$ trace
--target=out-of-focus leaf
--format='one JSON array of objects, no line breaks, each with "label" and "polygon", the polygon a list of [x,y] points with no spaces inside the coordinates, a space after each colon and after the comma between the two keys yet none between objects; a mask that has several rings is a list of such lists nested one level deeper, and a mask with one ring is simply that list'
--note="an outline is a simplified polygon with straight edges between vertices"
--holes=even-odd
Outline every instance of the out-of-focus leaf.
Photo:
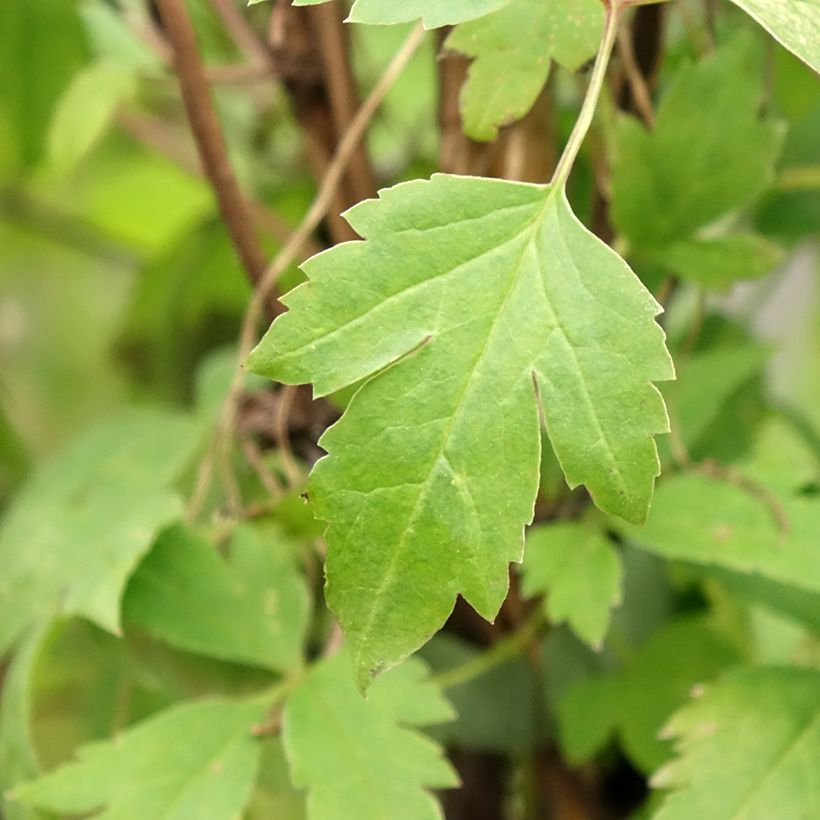
[{"label": "out-of-focus leaf", "polygon": [[171,398],[186,399],[190,396],[195,365],[207,351],[236,339],[241,318],[251,294],[251,290],[224,227],[209,220],[198,226],[148,265],[137,279],[131,303],[125,316],[118,345],[131,369],[144,381]]},{"label": "out-of-focus leaf", "polygon": [[[615,138],[612,174],[612,217],[617,228],[623,233],[636,253],[663,260],[666,253],[672,254],[668,261],[683,276],[698,264],[705,268],[694,276],[700,284],[724,251],[714,236],[702,237],[697,232],[720,218],[749,205],[771,182],[783,132],[778,124],[760,118],[760,86],[756,69],[757,53],[745,38],[738,38],[701,62],[678,71],[660,103],[655,129],[648,133],[635,119],[623,116],[618,122]],[[733,259],[731,265],[735,273],[757,272],[758,259],[752,268]],[[742,236],[731,235],[720,240],[734,246],[750,241]],[[722,287],[730,280],[730,270],[723,270],[715,286]]]},{"label": "out-of-focus leaf", "polygon": [[63,814],[92,814],[96,817],[123,820],[141,820],[160,817],[177,820],[206,816],[215,820],[235,820],[248,801],[259,764],[259,742],[251,735],[251,728],[264,714],[265,706],[258,701],[238,702],[214,700],[175,706],[125,731],[114,740],[99,742],[80,747],[75,760],[16,788],[11,797],[25,803]]},{"label": "out-of-focus leaf", "polygon": [[130,581],[123,600],[124,620],[176,646],[222,659],[253,664],[283,672],[294,669],[302,663],[302,649],[308,614],[308,597],[294,563],[294,551],[284,537],[269,529],[263,532],[244,524],[235,531],[226,560],[220,557],[215,546],[180,526],[164,531]]},{"label": "out-of-focus leaf", "polygon": [[[431,728],[430,734],[448,747],[504,753],[515,753],[530,748],[536,737],[535,711],[537,702],[531,669],[525,658],[514,658],[467,681],[447,688],[447,697],[457,715],[454,720]],[[473,660],[485,650],[468,644],[454,635],[442,631],[418,653],[438,675]]]},{"label": "out-of-focus leaf", "polygon": [[49,159],[56,170],[62,173],[71,172],[94,146],[109,126],[120,105],[136,93],[138,79],[132,69],[111,60],[102,60],[93,63],[80,72],[74,75],[69,86],[58,102],[48,131],[47,144]]},{"label": "out-of-focus leaf", "polygon": [[654,776],[652,783],[657,788],[673,789],[655,816],[655,820],[690,820],[694,817],[717,818],[741,817],[758,820],[776,816],[781,820],[805,820],[816,815],[820,800],[820,674],[815,670],[782,667],[750,667],[730,673],[676,713],[664,728],[664,735],[675,739],[677,758]]},{"label": "out-of-focus leaf", "polygon": [[87,47],[75,0],[49,0],[45,2],[32,2],[28,0],[4,0],[0,5],[0,34],[3,38],[0,50],[0,115],[13,143],[17,168],[28,169],[38,162],[43,150],[49,122],[57,102],[77,70],[83,66],[87,58]]},{"label": "out-of-focus leaf", "polygon": [[461,92],[461,110],[465,133],[476,140],[492,140],[496,135],[499,127],[519,119],[527,113],[545,84],[553,59],[573,72],[596,53],[603,26],[603,6],[595,0],[514,0],[503,9],[480,19],[459,25],[448,37],[445,45],[473,57],[467,81]]},{"label": "out-of-focus leaf", "polygon": [[167,412],[142,410],[126,413],[114,421],[89,430],[62,453],[37,471],[16,497],[0,530],[0,559],[5,570],[0,578],[0,652],[4,651],[27,626],[42,615],[56,609],[89,618],[110,631],[120,631],[120,599],[126,581],[160,529],[174,521],[181,513],[181,502],[170,487],[190,457],[197,440],[197,427],[189,417]]},{"label": "out-of-focus leaf", "polygon": [[608,675],[583,681],[571,689],[559,704],[558,713],[561,745],[570,762],[579,763],[596,754],[614,732],[632,761],[645,772],[651,772],[670,755],[670,745],[658,738],[659,730],[672,711],[684,702],[693,686],[710,680],[723,669],[739,661],[739,653],[732,645],[718,635],[702,619],[683,619],[669,623],[657,631],[619,671]]},{"label": "out-of-focus leaf", "polygon": [[[761,372],[770,352],[758,343],[741,344],[718,344],[710,346],[679,362],[677,368],[677,381],[664,386],[664,393],[673,427],[683,443],[689,450],[699,453],[701,440],[719,416],[726,411],[726,406],[733,396]],[[670,445],[667,438],[663,444]]]},{"label": "out-of-focus leaf", "polygon": [[350,673],[350,659],[345,651],[316,664],[290,697],[284,711],[283,736],[295,785],[308,789],[308,818],[314,820],[436,820],[441,816],[437,801],[424,789],[452,787],[458,780],[437,745],[411,728],[434,724],[451,718],[452,712],[437,688],[425,679],[427,670],[418,660],[411,660],[375,680],[365,701],[357,691]]},{"label": "out-of-focus leaf", "polygon": [[756,279],[773,271],[783,259],[783,250],[770,241],[756,234],[737,233],[712,239],[702,239],[694,238],[675,242],[653,255],[653,261],[661,263],[669,270],[681,278],[707,289],[725,289],[740,279]]},{"label": "out-of-focus leaf", "polygon": [[566,621],[580,638],[597,648],[602,645],[609,623],[611,608],[620,602],[622,569],[618,556],[612,544],[600,529],[591,524],[563,522],[536,526],[529,530],[527,537],[526,557],[523,567],[523,594],[529,597],[542,594],[544,611],[552,623],[559,624]]},{"label": "out-of-focus leaf", "polygon": [[644,529],[622,527],[639,547],[669,558],[722,567],[739,572],[752,573],[814,593],[820,592],[820,562],[818,558],[818,533],[820,529],[820,499],[812,497],[782,498],[767,498],[755,493],[753,488],[739,486],[728,480],[697,474],[686,474],[665,479],[656,492],[651,516]]},{"label": "out-of-focus leaf", "polygon": [[7,799],[8,792],[19,783],[38,775],[40,768],[31,732],[32,705],[32,675],[39,651],[48,628],[46,623],[34,627],[21,643],[5,675],[0,703],[0,809],[5,820],[38,820],[42,815]]}]

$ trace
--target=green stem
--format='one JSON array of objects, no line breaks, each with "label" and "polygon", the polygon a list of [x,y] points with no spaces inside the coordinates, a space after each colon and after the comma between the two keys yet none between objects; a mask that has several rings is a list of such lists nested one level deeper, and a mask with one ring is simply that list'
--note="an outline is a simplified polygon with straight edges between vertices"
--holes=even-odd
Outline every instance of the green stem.
[{"label": "green stem", "polygon": [[558,162],[551,183],[557,187],[565,186],[581,147],[591,125],[603,85],[608,65],[616,38],[620,20],[620,11],[622,0],[607,0],[604,31],[586,94],[580,112],[563,153]]},{"label": "green stem", "polygon": [[444,689],[453,688],[479,677],[487,672],[522,653],[538,635],[544,624],[542,612],[540,608],[514,632],[493,644],[490,648],[468,661],[433,676],[431,682]]}]

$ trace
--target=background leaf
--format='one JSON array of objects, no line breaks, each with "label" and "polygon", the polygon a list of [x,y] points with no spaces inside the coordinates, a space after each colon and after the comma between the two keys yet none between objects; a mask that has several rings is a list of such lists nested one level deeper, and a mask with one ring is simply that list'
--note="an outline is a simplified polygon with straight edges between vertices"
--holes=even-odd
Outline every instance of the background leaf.
[{"label": "background leaf", "polygon": [[600,648],[608,627],[611,607],[620,603],[622,567],[613,545],[601,530],[590,524],[568,522],[535,526],[527,534],[526,558],[523,568],[523,593],[528,597],[543,595],[543,609],[550,622],[556,624],[567,622],[578,636],[596,648]]},{"label": "background leaf", "polygon": [[6,649],[27,626],[43,614],[57,609],[89,618],[112,632],[120,631],[120,598],[127,580],[158,532],[181,515],[181,501],[169,487],[190,457],[197,440],[197,427],[188,416],[166,412],[142,410],[126,413],[118,419],[90,430],[32,476],[16,499],[0,530],[0,559],[5,569],[0,581],[0,652]]},{"label": "background leaf", "polygon": [[473,57],[467,81],[461,92],[461,110],[465,134],[477,140],[490,140],[496,136],[498,128],[522,117],[528,112],[545,84],[553,59],[573,72],[596,53],[603,26],[603,7],[595,0],[513,0],[508,6],[490,15],[458,26],[449,36],[445,45]]},{"label": "background leaf", "polygon": [[419,727],[450,719],[452,712],[434,685],[424,680],[427,671],[419,661],[411,660],[378,679],[363,700],[350,678],[348,653],[344,652],[315,665],[289,698],[284,715],[283,736],[295,784],[308,790],[308,817],[312,820],[421,820],[440,818],[440,809],[425,788],[445,788],[454,786],[458,780],[437,746],[429,739],[406,727]]},{"label": "background leaf", "polygon": [[281,534],[269,529],[263,534],[250,525],[237,527],[230,544],[227,559],[220,557],[215,546],[181,526],[165,530],[130,581],[123,602],[124,619],[177,647],[223,659],[253,664],[283,672],[300,667],[308,613],[308,596],[295,566],[295,551]]},{"label": "background leaf", "polygon": [[115,740],[89,744],[78,751],[76,760],[15,789],[13,798],[48,810],[70,814],[88,814],[108,820],[140,820],[147,817],[164,817],[170,820],[180,820],[207,815],[214,820],[234,820],[248,800],[259,763],[259,743],[251,734],[251,727],[265,712],[259,701],[235,702],[213,700],[174,707],[125,731]]},{"label": "background leaf", "polygon": [[820,674],[816,670],[762,667],[742,669],[728,675],[678,712],[666,726],[665,735],[675,738],[679,757],[658,773],[653,780],[654,786],[674,789],[655,816],[659,820],[687,820],[693,816],[767,818],[774,812],[784,820],[800,820],[812,816],[820,800],[820,776],[816,763],[820,756]]}]

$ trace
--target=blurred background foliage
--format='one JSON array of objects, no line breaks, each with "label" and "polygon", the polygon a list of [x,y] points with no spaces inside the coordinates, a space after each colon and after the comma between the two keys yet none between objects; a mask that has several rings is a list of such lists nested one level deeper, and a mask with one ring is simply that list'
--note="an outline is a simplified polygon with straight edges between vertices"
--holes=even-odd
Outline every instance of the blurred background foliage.
[{"label": "blurred background foliage", "polygon": [[[199,167],[159,17],[144,0],[4,0],[0,5],[0,499],[5,505],[38,469],[75,439],[133,407],[180,414],[158,454],[133,453],[154,489],[175,488],[164,523],[175,521],[197,484],[197,470],[231,377],[240,324],[252,291]],[[680,0],[639,10],[632,31],[654,100],[676,99],[658,110],[653,136],[642,131],[624,74],[618,67],[569,191],[581,219],[625,253],[648,286],[667,300],[666,328],[681,378],[666,391],[676,432],[660,444],[665,464],[712,460],[809,499],[817,497],[820,442],[820,292],[817,245],[820,228],[820,87],[817,76],[734,7]],[[782,581],[638,548],[634,533],[611,531],[623,568],[623,588],[602,651],[592,651],[565,625],[556,625],[527,651],[446,688],[459,717],[431,731],[446,747],[465,785],[443,797],[448,818],[647,816],[647,776],[669,759],[671,746],[657,731],[694,685],[742,662],[818,664],[818,597]],[[102,738],[186,698],[207,694],[237,695],[275,684],[290,661],[218,636],[219,628],[256,628],[257,609],[199,632],[169,605],[154,621],[138,606],[141,595],[156,603],[150,573],[167,574],[159,540],[125,589],[123,639],[100,627],[106,616],[81,593],[55,622],[49,616],[70,571],[64,568],[18,605],[41,627],[24,639],[4,677],[5,783],[66,761],[81,743]],[[267,255],[279,250],[311,201],[340,133],[328,126],[328,81],[320,69],[321,41],[277,40],[272,22],[292,8],[189,0],[189,7],[231,158]],[[455,104],[467,61],[442,54],[442,38],[431,32],[387,97],[367,132],[367,178],[348,176],[333,210],[312,239],[318,250],[349,237],[334,214],[381,187],[441,169],[544,181],[577,112],[584,77],[557,65],[531,113],[488,144],[464,138]],[[267,525],[293,601],[282,627],[313,658],[333,634],[321,600],[321,530],[300,498],[319,434],[338,412],[299,394],[289,412],[289,452],[276,447],[281,393],[249,380],[229,465],[244,506],[228,505],[222,479],[210,483],[196,526],[197,536],[223,545],[241,517],[250,520],[251,540]],[[464,667],[520,621],[520,595],[491,628],[459,604],[450,625],[419,654],[437,674]],[[290,784],[280,741],[268,740],[247,818],[301,818],[305,800]],[[407,27],[346,27],[350,71],[358,96],[370,89],[407,34]],[[583,508],[585,499],[568,491],[547,452],[538,514],[542,521]],[[120,495],[104,493],[108,474],[96,460],[75,491],[100,494],[114,519],[136,486],[111,467]],[[666,200],[649,204],[636,182],[657,157],[664,165]],[[218,566],[204,565],[179,585],[213,581],[213,600],[235,608]],[[684,211],[662,248],[644,240],[654,221],[674,211],[673,197]],[[700,167],[676,162],[709,132],[713,162]],[[126,427],[88,447],[113,459],[136,428]],[[61,560],[82,569],[83,530]],[[194,611],[207,609],[208,593],[188,589]],[[31,552],[39,541],[28,536],[12,548]],[[283,290],[302,277],[295,267],[284,276]],[[10,818],[33,816],[18,805],[6,809]]]}]

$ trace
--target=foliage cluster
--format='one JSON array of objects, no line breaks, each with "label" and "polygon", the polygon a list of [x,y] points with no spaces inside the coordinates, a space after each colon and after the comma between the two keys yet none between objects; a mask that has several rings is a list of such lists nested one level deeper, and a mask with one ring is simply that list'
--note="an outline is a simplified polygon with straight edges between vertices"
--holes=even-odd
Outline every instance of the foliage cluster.
[{"label": "foliage cluster", "polygon": [[227,0],[4,0],[0,5],[0,504],[0,812],[8,820],[56,817],[359,820],[603,817],[799,820],[820,816],[820,391],[820,5],[790,0],[638,4],[617,0],[299,0],[242,4]]}]

